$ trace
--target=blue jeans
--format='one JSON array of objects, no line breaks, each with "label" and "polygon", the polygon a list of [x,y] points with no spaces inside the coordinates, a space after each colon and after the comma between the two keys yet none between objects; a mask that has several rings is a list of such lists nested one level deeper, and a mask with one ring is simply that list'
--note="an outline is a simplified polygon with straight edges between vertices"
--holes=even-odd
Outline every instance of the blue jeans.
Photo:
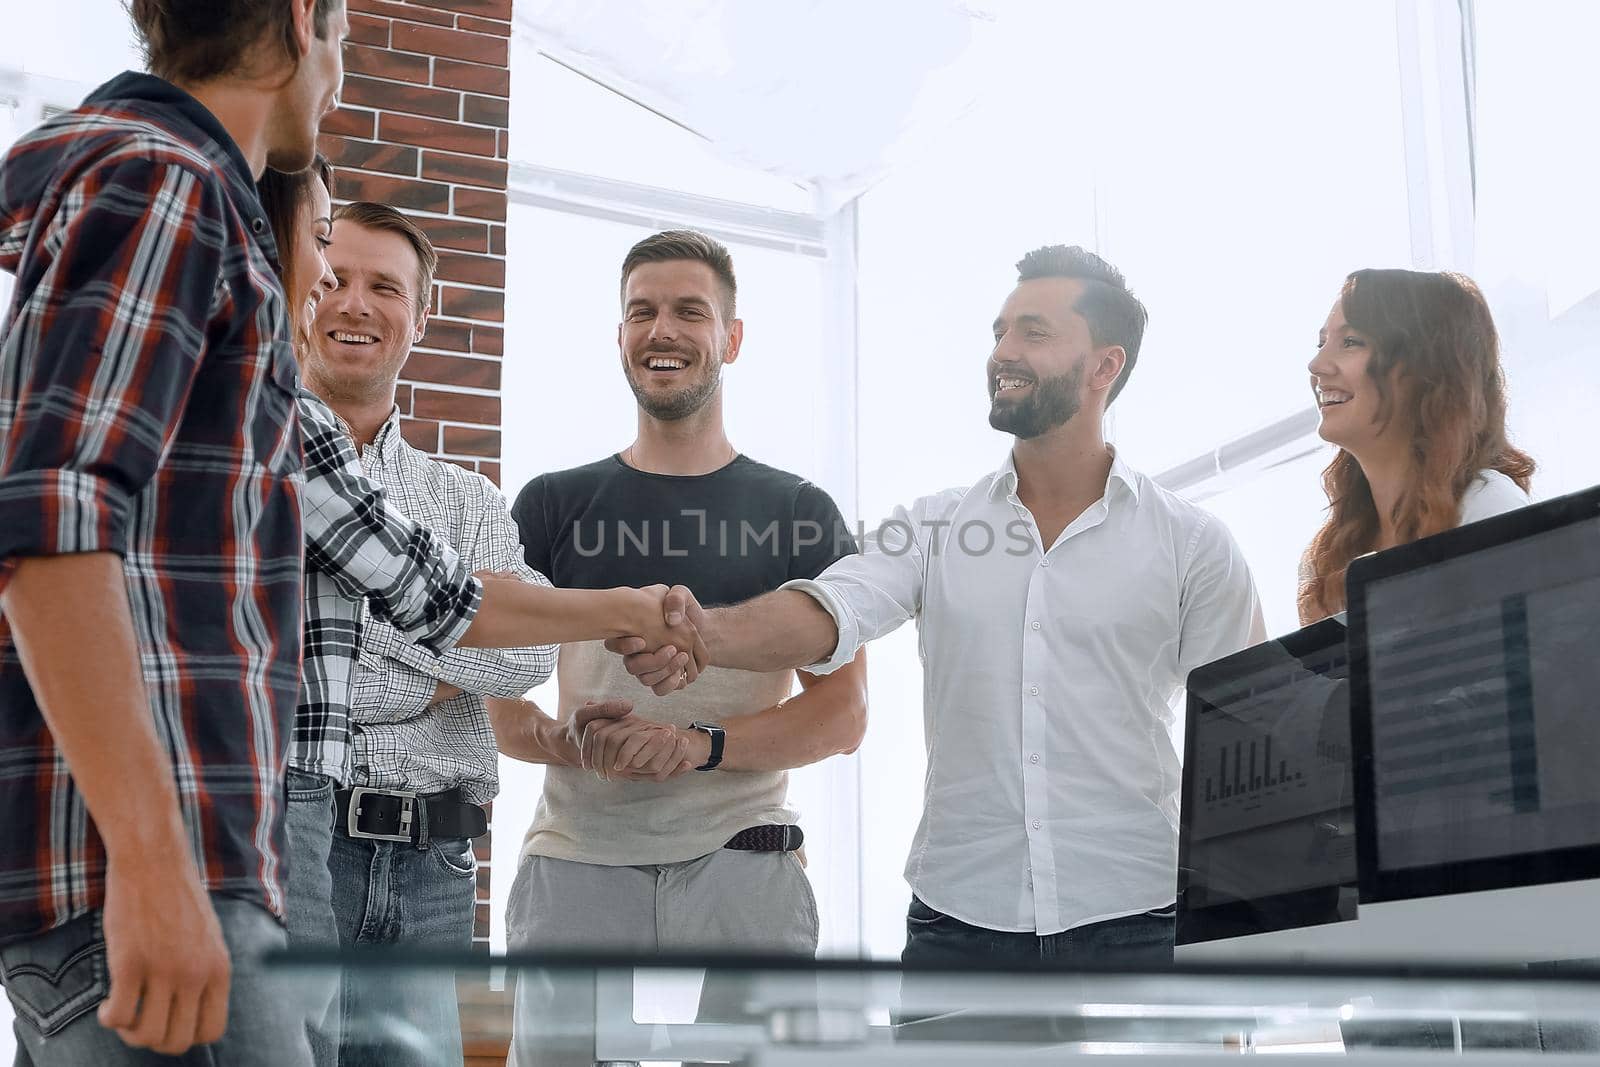
[{"label": "blue jeans", "polygon": [[[294,949],[337,949],[340,943],[332,903],[332,876],[328,865],[333,835],[334,782],[329,776],[302,772],[291,768],[287,771],[285,817],[288,864],[287,915],[289,946]],[[335,1067],[338,1060],[340,1021],[339,973],[331,967],[313,972],[296,972],[290,980],[303,1001],[306,1033],[316,1067]]]},{"label": "blue jeans", "polygon": [[[904,965],[935,964],[1002,967],[1052,962],[1068,968],[1082,964],[1111,964],[1159,969],[1171,966],[1175,936],[1175,908],[1117,918],[1044,936],[1031,932],[996,931],[971,925],[934,910],[913,895],[907,918],[907,942],[901,957]],[[1015,1016],[951,1009],[941,1001],[935,1015],[927,1015],[927,996],[941,997],[948,988],[949,975],[927,976],[907,972],[901,982],[902,1009],[893,1013],[896,1041],[988,1041],[1026,1047],[1121,1037],[1079,1016]]]},{"label": "blue jeans", "polygon": [[[334,911],[340,944],[346,951],[470,950],[476,894],[476,861],[467,838],[432,839],[424,849],[407,843],[354,839],[338,832],[333,837],[329,866],[332,875]],[[397,968],[347,971],[342,980],[342,1027],[339,1062],[342,1067],[430,1067],[464,1061],[454,972]]]},{"label": "blue jeans", "polygon": [[996,964],[1053,962],[1068,966],[1086,963],[1162,968],[1172,964],[1175,933],[1175,907],[1117,918],[1043,936],[1030,932],[997,931],[973,926],[936,911],[913,895],[907,918],[907,941],[901,957],[904,964],[939,963],[983,963]]},{"label": "blue jeans", "polygon": [[109,983],[101,914],[93,911],[37,936],[0,947],[0,976],[17,1017],[14,1024],[17,1041],[16,1067],[156,1067],[170,1064],[185,1067],[309,1067],[311,1060],[303,1029],[303,1015],[279,976],[267,976],[255,963],[263,954],[285,948],[285,931],[267,911],[252,902],[215,895],[212,899],[233,964],[226,1032],[221,1040],[174,1058],[125,1045],[115,1032],[100,1026],[95,1010],[107,994]]}]

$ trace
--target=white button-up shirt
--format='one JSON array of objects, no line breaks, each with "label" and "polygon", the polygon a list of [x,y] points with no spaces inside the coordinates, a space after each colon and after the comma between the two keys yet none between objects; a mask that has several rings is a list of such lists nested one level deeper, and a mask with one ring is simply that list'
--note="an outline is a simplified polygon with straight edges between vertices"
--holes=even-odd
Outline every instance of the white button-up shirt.
[{"label": "white button-up shirt", "polygon": [[916,618],[924,673],[924,722],[928,764],[925,805],[905,872],[912,889],[928,906],[977,927],[1046,934],[1167,906],[1175,899],[1180,761],[1172,739],[1173,700],[1192,668],[1265,639],[1254,583],[1235,541],[1220,521],[1114,459],[1104,496],[1073,521],[1048,549],[1018,493],[1011,457],[971,489],[946,491],[895,510],[857,556],[844,557],[815,580],[788,583],[818,599],[838,623],[839,639],[832,658],[807,670],[824,674],[852,660],[860,646]]}]

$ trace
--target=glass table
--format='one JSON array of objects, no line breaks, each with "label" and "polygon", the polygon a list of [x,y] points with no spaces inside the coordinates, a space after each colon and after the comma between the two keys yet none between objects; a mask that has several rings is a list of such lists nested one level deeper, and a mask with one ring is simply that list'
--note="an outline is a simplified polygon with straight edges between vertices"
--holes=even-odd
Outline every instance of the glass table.
[{"label": "glass table", "polygon": [[[426,972],[454,972],[467,1064],[571,1064],[670,1062],[806,1067],[813,1064],[990,1064],[1017,1058],[1050,1062],[1094,1055],[1138,1055],[1153,1063],[1209,1064],[1242,1055],[1349,1056],[1368,1064],[1435,1062],[1448,1055],[1484,1065],[1529,1063],[1532,1056],[1551,1057],[1551,1064],[1600,1064],[1600,968],[1579,964],[1538,969],[1498,967],[1406,968],[1180,965],[1165,971],[904,969],[889,963],[744,957],[432,956],[372,952],[354,955],[285,955],[266,962],[290,986],[321,980],[335,967],[351,982],[401,982]],[[426,1046],[431,1037],[399,1010],[387,1016],[344,1019],[349,1038],[378,1047],[396,1040]]]}]

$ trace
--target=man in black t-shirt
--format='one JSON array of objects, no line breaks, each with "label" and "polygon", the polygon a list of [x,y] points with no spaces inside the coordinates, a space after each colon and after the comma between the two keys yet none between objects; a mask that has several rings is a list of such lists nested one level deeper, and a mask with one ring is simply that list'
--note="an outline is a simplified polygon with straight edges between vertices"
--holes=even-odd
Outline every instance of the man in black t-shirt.
[{"label": "man in black t-shirt", "polygon": [[[797,817],[786,806],[786,770],[857,748],[866,726],[865,660],[826,678],[798,675],[804,691],[791,699],[795,672],[711,671],[680,692],[675,677],[643,695],[621,660],[595,642],[562,646],[558,667],[559,707],[553,720],[527,702],[490,701],[498,744],[511,757],[548,764],[543,793],[507,905],[512,950],[815,953],[818,921],[814,897],[802,868]],[[832,498],[806,480],[740,455],[727,440],[722,417],[721,368],[739,356],[744,324],[734,316],[735,282],[728,250],[698,232],[668,231],[640,241],[623,262],[619,346],[624,374],[638,401],[638,437],[623,451],[582,467],[540,476],[524,487],[513,506],[528,564],[562,587],[598,589],[624,585],[688,585],[707,603],[733,604],[820,573],[856,546]],[[519,991],[514,1062],[592,1062],[593,1041],[572,1036],[593,1029],[594,997],[563,984],[525,983]],[[725,1007],[710,985],[702,999],[702,1019]]]}]

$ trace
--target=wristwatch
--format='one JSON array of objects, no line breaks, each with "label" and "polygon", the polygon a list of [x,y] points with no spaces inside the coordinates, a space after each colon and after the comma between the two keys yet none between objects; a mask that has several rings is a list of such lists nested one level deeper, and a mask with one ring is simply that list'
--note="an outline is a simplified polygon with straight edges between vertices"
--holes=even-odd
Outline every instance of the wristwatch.
[{"label": "wristwatch", "polygon": [[690,729],[702,731],[709,737],[711,746],[708,760],[702,765],[696,768],[697,771],[710,771],[715,769],[722,763],[725,741],[725,731],[723,727],[715,723],[704,721],[696,721],[689,725]]}]

